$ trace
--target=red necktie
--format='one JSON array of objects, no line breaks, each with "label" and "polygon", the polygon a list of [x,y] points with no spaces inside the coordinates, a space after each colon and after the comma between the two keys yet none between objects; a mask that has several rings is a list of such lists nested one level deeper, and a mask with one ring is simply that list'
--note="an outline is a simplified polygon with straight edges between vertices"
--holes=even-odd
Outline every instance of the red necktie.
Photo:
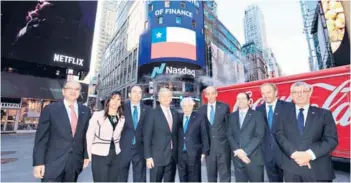
[{"label": "red necktie", "polygon": [[71,105],[69,106],[71,110],[70,115],[70,116],[71,121],[70,121],[72,132],[73,137],[75,135],[78,119],[78,118],[75,112],[74,105]]}]

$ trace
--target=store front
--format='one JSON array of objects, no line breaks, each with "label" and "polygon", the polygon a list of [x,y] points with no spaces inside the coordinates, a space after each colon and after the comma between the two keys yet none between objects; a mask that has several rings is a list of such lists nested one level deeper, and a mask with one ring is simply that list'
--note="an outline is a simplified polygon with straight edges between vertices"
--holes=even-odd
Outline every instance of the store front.
[{"label": "store front", "polygon": [[[14,133],[14,132],[18,133],[35,132],[37,128],[41,111],[44,107],[54,101],[54,100],[33,99],[29,98],[23,98],[19,99],[9,98],[2,97],[1,108],[1,132],[4,133]],[[21,103],[12,103],[17,100]],[[11,100],[12,102],[7,102]]]},{"label": "store front", "polygon": [[21,105],[20,103],[13,103],[1,102],[1,132],[15,132],[15,131],[17,127],[17,121],[18,123],[20,113]]},{"label": "store front", "polygon": [[[13,73],[8,73],[2,72],[1,77],[1,133],[20,133],[35,132],[37,128],[41,111],[47,105],[53,102],[58,101],[63,99],[62,90],[65,80],[61,79],[56,79],[37,77],[26,75],[21,75]],[[82,84],[81,96],[78,98],[78,102],[86,102],[87,100],[88,84]]]}]

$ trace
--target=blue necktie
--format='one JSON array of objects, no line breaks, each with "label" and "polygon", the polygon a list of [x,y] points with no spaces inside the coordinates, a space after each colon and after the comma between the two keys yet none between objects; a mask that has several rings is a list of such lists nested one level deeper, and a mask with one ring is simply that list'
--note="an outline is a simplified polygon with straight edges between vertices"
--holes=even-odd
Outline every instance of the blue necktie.
[{"label": "blue necktie", "polygon": [[269,107],[268,116],[268,120],[269,128],[271,129],[272,128],[273,116],[273,108],[272,107],[274,106],[270,105],[267,107]]},{"label": "blue necktie", "polygon": [[[133,106],[134,109],[133,114],[133,120],[134,128],[136,131],[138,120],[138,113],[137,106]],[[134,146],[136,142],[136,137],[134,136],[132,143]]]},{"label": "blue necktie", "polygon": [[[185,118],[185,123],[183,129],[184,135],[184,137],[187,130],[188,126],[189,118],[187,115]],[[186,151],[187,150],[186,145],[184,140],[183,151]]]},{"label": "blue necktie", "polygon": [[215,112],[214,111],[214,107],[215,106],[211,105],[210,116],[210,122],[212,126],[214,123],[214,118]]},{"label": "blue necktie", "polygon": [[299,110],[298,119],[297,118],[298,122],[298,126],[300,133],[301,136],[303,134],[304,124],[304,113],[303,115],[304,108],[300,108]]}]

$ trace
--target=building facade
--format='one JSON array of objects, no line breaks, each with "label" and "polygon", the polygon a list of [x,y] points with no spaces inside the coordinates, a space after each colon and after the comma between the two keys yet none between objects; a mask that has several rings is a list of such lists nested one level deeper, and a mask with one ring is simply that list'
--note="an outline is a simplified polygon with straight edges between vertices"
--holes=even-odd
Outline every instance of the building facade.
[{"label": "building facade", "polygon": [[117,7],[120,2],[115,0],[113,1],[110,0],[106,1],[101,1],[101,9],[99,13],[101,14],[100,19],[100,25],[97,25],[99,34],[98,33],[97,48],[95,58],[95,69],[94,73],[95,77],[100,72],[101,58],[107,46],[113,37],[116,30],[117,9]]},{"label": "building facade", "polygon": [[98,100],[102,101],[113,91],[120,91],[125,99],[131,85],[137,84],[142,87],[144,92],[143,97],[144,103],[154,106],[157,105],[157,91],[162,87],[167,87],[173,90],[174,97],[172,105],[179,108],[180,100],[184,97],[190,96],[196,99],[196,103],[200,101],[201,80],[202,76],[208,76],[212,74],[212,62],[211,45],[215,45],[220,51],[218,55],[225,55],[226,63],[233,65],[228,73],[235,73],[234,79],[244,78],[244,67],[240,59],[240,44],[237,40],[219,20],[216,16],[216,2],[210,3],[210,7],[208,7],[208,1],[167,1],[121,1],[117,9],[116,32],[112,40],[106,48],[102,57],[100,75],[97,86],[98,94]]},{"label": "building facade", "polygon": [[267,66],[265,61],[264,60],[264,56],[262,50],[259,49],[254,42],[250,42],[252,43],[247,43],[243,45],[241,50],[242,52],[242,58],[246,71],[246,82],[260,80],[268,78]]},{"label": "building facade", "polygon": [[244,18],[244,25],[245,43],[249,43],[254,42],[260,50],[263,50],[267,48],[266,28],[265,27],[264,16],[258,5],[251,5],[246,8]]},{"label": "building facade", "polygon": [[318,58],[321,59],[321,56],[317,57],[317,53],[316,52],[317,50],[315,46],[312,32],[311,32],[313,25],[312,25],[315,13],[317,8],[318,2],[318,0],[313,0],[315,1],[309,0],[301,0],[300,3],[301,11],[303,20],[303,24],[304,28],[303,30],[305,34],[308,47],[309,51],[309,66],[311,71],[315,71],[319,70],[319,64]]},{"label": "building facade", "polygon": [[116,22],[116,29],[115,34],[102,55],[101,62],[101,68],[99,73],[97,89],[98,93],[98,100],[101,104],[110,93],[114,91],[120,91],[123,98],[127,98],[128,88],[129,87],[137,82],[137,71],[138,55],[139,37],[147,26],[146,8],[145,10],[146,5],[144,1],[119,1],[117,8],[118,12]]},{"label": "building facade", "polygon": [[240,58],[241,46],[239,42],[222,23],[214,12],[213,9],[213,1],[204,1],[204,18],[206,49],[206,74],[212,77],[214,83],[209,83],[207,84],[220,85],[226,85],[244,82],[244,66]]},{"label": "building facade", "polygon": [[268,75],[268,78],[275,78],[281,76],[281,71],[279,71],[280,67],[279,69],[278,64],[274,54],[271,48],[268,48],[264,50],[263,55],[264,53],[264,58],[266,62]]}]

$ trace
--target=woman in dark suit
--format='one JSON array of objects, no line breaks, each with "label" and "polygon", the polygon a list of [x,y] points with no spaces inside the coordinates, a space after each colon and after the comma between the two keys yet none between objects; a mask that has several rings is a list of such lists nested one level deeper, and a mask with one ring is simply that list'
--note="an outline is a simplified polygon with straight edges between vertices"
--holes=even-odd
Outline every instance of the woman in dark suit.
[{"label": "woman in dark suit", "polygon": [[93,178],[94,182],[117,182],[118,161],[117,155],[121,152],[120,143],[119,143],[122,131],[125,121],[123,114],[123,104],[120,92],[113,92],[108,98],[103,111],[95,112],[90,120],[89,127],[86,135],[87,137],[87,146],[89,158],[92,162],[92,170]]}]

